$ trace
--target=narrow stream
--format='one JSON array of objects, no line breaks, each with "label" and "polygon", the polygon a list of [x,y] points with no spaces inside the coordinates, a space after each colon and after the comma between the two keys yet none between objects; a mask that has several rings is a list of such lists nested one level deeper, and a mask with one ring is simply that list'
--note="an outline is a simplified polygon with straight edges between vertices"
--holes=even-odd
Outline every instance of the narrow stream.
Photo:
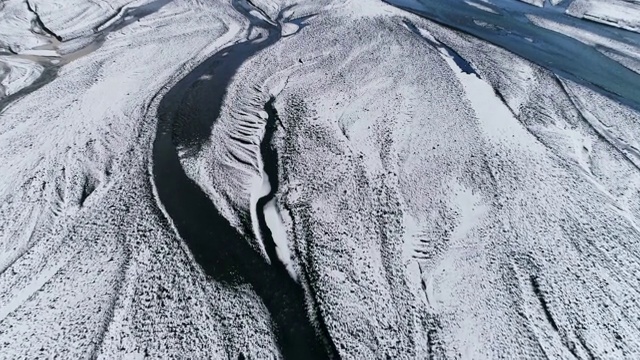
[{"label": "narrow stream", "polygon": [[[160,201],[173,221],[181,237],[188,246],[199,264],[208,275],[217,280],[231,284],[250,284],[256,293],[263,301],[271,316],[282,356],[286,359],[324,359],[339,358],[334,346],[325,346],[328,337],[325,331],[316,331],[316,327],[308,317],[305,294],[302,288],[289,274],[281,262],[273,261],[270,265],[228,222],[198,185],[186,175],[181,165],[176,148],[177,143],[199,146],[208,138],[214,122],[218,117],[226,90],[234,74],[245,60],[277,42],[281,37],[280,25],[272,24],[254,17],[242,5],[239,0],[235,0],[232,5],[249,19],[254,27],[267,31],[267,35],[231,45],[221,50],[197,67],[166,94],[160,103],[157,133],[153,149],[153,174]],[[272,167],[276,159],[265,159],[265,167]],[[260,228],[268,230],[266,224]]]}]

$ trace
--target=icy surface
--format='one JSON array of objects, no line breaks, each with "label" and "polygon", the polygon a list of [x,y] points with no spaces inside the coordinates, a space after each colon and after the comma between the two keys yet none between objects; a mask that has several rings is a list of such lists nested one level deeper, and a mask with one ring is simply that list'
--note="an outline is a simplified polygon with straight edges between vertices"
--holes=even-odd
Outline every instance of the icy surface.
[{"label": "icy surface", "polygon": [[640,226],[640,35],[619,28],[636,30],[636,2],[476,0],[310,1],[276,0],[70,1],[0,1],[0,359],[66,358],[390,359],[576,359],[632,359],[640,357]]}]

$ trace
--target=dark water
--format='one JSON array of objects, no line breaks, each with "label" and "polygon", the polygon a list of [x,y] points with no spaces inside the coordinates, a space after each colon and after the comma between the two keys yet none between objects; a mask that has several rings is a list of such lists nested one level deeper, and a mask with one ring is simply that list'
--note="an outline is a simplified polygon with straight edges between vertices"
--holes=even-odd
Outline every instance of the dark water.
[{"label": "dark water", "polygon": [[[218,117],[227,87],[240,66],[245,60],[277,42],[281,37],[280,26],[271,24],[251,16],[240,1],[234,1],[234,7],[252,21],[252,26],[265,30],[267,35],[257,39],[244,41],[224,48],[196,68],[167,93],[160,103],[158,128],[153,149],[154,179],[160,200],[175,224],[178,231],[205,272],[214,279],[231,285],[249,284],[263,301],[271,316],[282,355],[287,359],[327,359],[339,357],[324,331],[316,331],[308,316],[304,292],[301,286],[292,279],[282,264],[274,261],[272,266],[236,231],[220,213],[208,197],[185,173],[179,161],[176,145],[200,146],[209,136],[214,122]],[[266,159],[269,163],[274,164],[276,159]],[[270,172],[278,172],[271,164]],[[264,231],[269,231],[265,224],[261,224]],[[275,260],[274,251],[270,256]]]},{"label": "dark water", "polygon": [[[566,35],[537,26],[529,21],[523,13],[496,8],[500,13],[496,14],[478,9],[458,0],[420,0],[421,5],[410,8],[404,7],[407,3],[401,0],[385,0],[389,3],[446,26],[472,35],[510,51],[565,78],[584,84],[616,100],[636,109],[640,109],[640,75],[599,52],[596,48],[582,43]],[[544,14],[554,21],[587,27],[600,35],[629,43],[640,44],[640,36],[618,29],[609,29],[579,20],[567,19],[562,13],[544,12],[536,8],[530,8],[529,13]]]}]

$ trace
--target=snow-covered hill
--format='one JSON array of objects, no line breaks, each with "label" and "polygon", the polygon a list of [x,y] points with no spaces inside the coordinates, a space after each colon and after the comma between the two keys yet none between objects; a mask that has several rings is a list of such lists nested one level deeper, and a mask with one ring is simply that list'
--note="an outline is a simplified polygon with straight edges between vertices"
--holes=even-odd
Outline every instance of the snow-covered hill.
[{"label": "snow-covered hill", "polygon": [[[405,359],[581,358],[630,359],[639,357],[640,188],[640,34],[581,19],[597,12],[580,0],[556,2],[540,8],[512,0],[388,0],[307,0],[39,1],[0,1],[0,332],[0,359],[56,358]],[[635,25],[618,17],[616,25],[633,30]]]}]

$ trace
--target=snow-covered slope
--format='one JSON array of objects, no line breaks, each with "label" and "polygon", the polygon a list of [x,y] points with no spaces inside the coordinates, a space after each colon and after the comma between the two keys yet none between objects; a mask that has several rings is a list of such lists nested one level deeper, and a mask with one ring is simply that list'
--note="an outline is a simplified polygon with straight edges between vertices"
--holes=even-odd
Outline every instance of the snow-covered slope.
[{"label": "snow-covered slope", "polygon": [[0,257],[0,310],[2,346],[0,357],[9,359],[47,357],[122,357],[128,354],[158,358],[185,353],[195,358],[216,357],[255,345],[258,352],[274,353],[271,337],[256,338],[255,332],[270,333],[267,316],[253,295],[245,289],[232,289],[206,281],[176,237],[156,204],[149,178],[149,151],[155,131],[155,120],[145,120],[145,114],[160,90],[176,81],[192,67],[241,33],[246,25],[227,3],[215,2],[206,4],[188,1],[176,1],[119,30],[109,33],[100,48],[63,66],[54,80],[9,104],[2,112],[0,128],[1,159],[0,164],[0,240],[3,248]]},{"label": "snow-covered slope", "polygon": [[[192,0],[119,2],[8,0],[0,4],[0,65],[0,265],[0,358],[113,358],[350,359],[637,358],[640,354],[638,321],[640,228],[640,104],[634,92],[633,61],[640,61],[637,38],[567,17],[557,11],[502,1],[360,1]],[[580,64],[575,54],[592,56]]]}]

